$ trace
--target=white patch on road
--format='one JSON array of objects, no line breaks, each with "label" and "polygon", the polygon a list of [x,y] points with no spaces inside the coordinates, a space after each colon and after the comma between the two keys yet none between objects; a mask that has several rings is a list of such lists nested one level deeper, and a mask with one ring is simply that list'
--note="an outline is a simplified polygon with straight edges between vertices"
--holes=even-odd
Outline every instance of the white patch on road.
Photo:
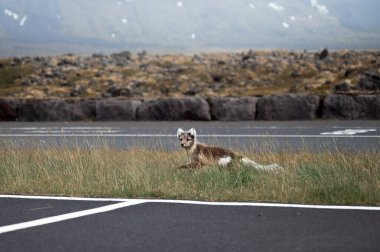
[{"label": "white patch on road", "polygon": [[376,132],[376,129],[344,129],[346,130],[341,130],[330,132],[324,132],[320,134],[322,135],[353,135],[366,133],[371,132]]}]

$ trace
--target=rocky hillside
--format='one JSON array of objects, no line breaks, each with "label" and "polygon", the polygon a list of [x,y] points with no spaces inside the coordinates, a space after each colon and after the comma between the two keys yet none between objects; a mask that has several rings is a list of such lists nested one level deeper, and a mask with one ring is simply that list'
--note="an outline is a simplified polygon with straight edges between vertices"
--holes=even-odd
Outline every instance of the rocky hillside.
[{"label": "rocky hillside", "polygon": [[319,53],[309,52],[275,51],[252,51],[241,53],[230,53],[187,55],[150,55],[145,52],[133,54],[127,51],[110,55],[95,54],[89,57],[83,57],[72,55],[67,55],[52,57],[36,57],[6,58],[0,59],[0,98],[31,98],[35,99],[56,98],[105,98],[114,97],[134,99],[168,97],[199,96],[203,97],[222,96],[258,96],[289,93],[302,94],[315,94],[322,95],[335,93],[342,94],[378,94],[380,90],[380,52],[366,52],[344,51],[331,52],[325,50]]}]

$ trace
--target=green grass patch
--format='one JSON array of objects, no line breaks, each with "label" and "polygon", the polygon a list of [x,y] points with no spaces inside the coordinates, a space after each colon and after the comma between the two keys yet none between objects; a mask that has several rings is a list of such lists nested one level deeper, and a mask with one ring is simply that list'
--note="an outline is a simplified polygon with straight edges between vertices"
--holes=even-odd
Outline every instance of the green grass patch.
[{"label": "green grass patch", "polygon": [[14,66],[8,65],[5,64],[4,66],[0,68],[0,89],[9,88],[14,84],[15,80],[26,76],[30,74],[35,70],[33,66],[31,64],[19,65]]},{"label": "green grass patch", "polygon": [[72,148],[28,148],[2,143],[0,150],[0,194],[56,195],[102,197],[150,198],[183,199],[217,201],[263,201],[291,203],[354,205],[378,205],[380,201],[379,179],[380,175],[380,157],[378,153],[357,154],[336,152],[316,153],[303,152],[297,153],[245,153],[248,157],[260,163],[266,164],[272,162],[280,164],[285,168],[275,172],[259,171],[239,165],[228,169],[219,167],[205,167],[199,170],[177,170],[176,167],[188,161],[183,151],[172,152],[137,149],[125,151],[112,149],[108,147],[88,149]]}]

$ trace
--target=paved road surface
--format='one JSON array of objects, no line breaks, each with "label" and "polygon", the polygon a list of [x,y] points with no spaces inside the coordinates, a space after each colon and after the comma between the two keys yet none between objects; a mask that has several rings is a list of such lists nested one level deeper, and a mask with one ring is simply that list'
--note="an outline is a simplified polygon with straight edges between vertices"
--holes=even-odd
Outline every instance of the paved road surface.
[{"label": "paved road surface", "polygon": [[115,148],[127,149],[133,147],[174,150],[178,150],[179,148],[175,135],[178,127],[186,129],[193,127],[197,129],[200,141],[211,144],[223,146],[244,151],[260,151],[264,150],[275,151],[296,151],[305,149],[311,151],[327,150],[356,151],[380,151],[380,121],[345,121],[261,122],[251,122],[126,122],[102,123],[0,123],[0,143],[6,144],[10,141],[15,144],[28,146],[35,145],[48,147],[53,146],[74,146],[78,145],[84,148],[101,146],[105,144]]},{"label": "paved road surface", "polygon": [[[350,207],[346,208],[293,205],[260,204],[248,203],[242,205],[237,203],[227,204],[193,202],[153,201],[125,200],[121,201],[104,199],[95,201],[73,200],[6,198],[0,195],[0,251],[7,251],[127,251],[297,251],[377,251],[380,247],[380,208],[364,208]],[[17,229],[10,224],[19,224]],[[110,205],[113,209],[105,210]]]}]

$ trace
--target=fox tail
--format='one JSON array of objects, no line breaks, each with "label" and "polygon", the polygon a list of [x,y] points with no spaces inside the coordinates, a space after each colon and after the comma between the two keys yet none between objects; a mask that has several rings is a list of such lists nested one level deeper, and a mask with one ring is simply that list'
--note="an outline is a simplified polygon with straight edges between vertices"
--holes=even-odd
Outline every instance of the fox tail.
[{"label": "fox tail", "polygon": [[253,161],[248,158],[245,157],[241,159],[241,161],[244,165],[253,167],[254,168],[258,170],[275,170],[282,169],[282,167],[281,166],[277,164],[263,165],[257,163]]}]

